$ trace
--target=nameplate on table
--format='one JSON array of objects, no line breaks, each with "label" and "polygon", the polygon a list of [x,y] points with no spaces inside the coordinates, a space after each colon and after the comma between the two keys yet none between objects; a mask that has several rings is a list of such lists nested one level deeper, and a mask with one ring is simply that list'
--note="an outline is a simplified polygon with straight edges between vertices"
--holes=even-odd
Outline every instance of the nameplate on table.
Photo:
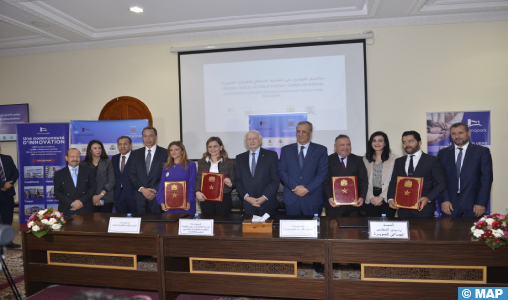
[{"label": "nameplate on table", "polygon": [[129,217],[111,217],[109,221],[108,232],[111,233],[140,233],[140,230],[141,218]]},{"label": "nameplate on table", "polygon": [[280,220],[279,231],[279,236],[282,237],[314,237],[314,238],[318,237],[317,226],[317,220]]},{"label": "nameplate on table", "polygon": [[409,239],[409,226],[408,221],[375,221],[369,220],[369,238],[376,239]]},{"label": "nameplate on table", "polygon": [[179,219],[179,228],[178,235],[194,235],[213,236],[214,223],[214,219]]}]

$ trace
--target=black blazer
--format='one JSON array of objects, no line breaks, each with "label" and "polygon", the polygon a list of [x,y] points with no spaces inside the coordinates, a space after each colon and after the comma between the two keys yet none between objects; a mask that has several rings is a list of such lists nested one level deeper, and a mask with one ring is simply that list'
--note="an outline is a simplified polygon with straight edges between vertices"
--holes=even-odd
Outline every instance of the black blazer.
[{"label": "black blazer", "polygon": [[365,165],[363,161],[363,157],[358,156],[354,154],[350,154],[347,158],[346,172],[344,173],[340,159],[337,153],[334,153],[328,156],[328,160],[329,164],[327,177],[323,184],[323,191],[326,198],[325,202],[325,206],[329,209],[338,209],[341,207],[331,207],[328,201],[329,198],[333,198],[333,194],[332,177],[337,176],[357,176],[358,184],[358,194],[359,198],[365,199],[367,193],[368,185],[368,178],[367,171]]},{"label": "black blazer", "polygon": [[[264,195],[269,199],[260,206],[263,208],[270,209],[277,208],[278,204],[277,197],[277,190],[280,183],[280,179],[278,173],[278,156],[276,152],[260,148],[258,159],[256,163],[255,175],[253,177],[250,169],[251,157],[250,150],[240,154],[236,157],[235,180],[236,188],[239,196],[242,201],[247,193],[251,197],[258,198]],[[244,200],[244,207],[251,207],[253,205]]]},{"label": "black blazer", "polygon": [[[16,166],[13,161],[12,157],[7,155],[0,154],[0,158],[3,166],[4,172],[6,179],[6,181],[2,181],[0,178],[0,187],[4,187],[5,183],[9,181],[12,181],[13,186],[18,179],[19,177],[19,172]],[[8,197],[12,197],[16,195],[15,188],[13,187],[4,192],[0,192],[0,199],[7,196]]]},{"label": "black blazer", "polygon": [[[444,172],[439,159],[435,156],[430,155],[423,153],[414,171],[413,177],[423,177],[424,181],[422,197],[427,197],[429,201],[433,201],[437,197],[444,191],[446,190],[446,180]],[[398,158],[395,160],[395,164],[390,183],[388,194],[388,199],[394,199],[396,190],[397,176],[407,177],[407,174],[405,170],[405,166],[407,155]]]},{"label": "black blazer", "polygon": [[[92,198],[95,192],[96,187],[96,183],[94,171],[89,167],[80,166],[78,170],[77,187],[75,187],[72,178],[69,167],[68,166],[56,172],[55,171],[54,182],[54,188],[55,196],[59,201],[58,210],[67,216],[83,212],[93,212],[93,207],[94,209]],[[71,205],[75,200],[79,200],[83,203],[83,207],[80,209],[75,211],[71,211]]]},{"label": "black blazer", "polygon": [[[114,202],[115,172],[114,174],[113,166],[111,160],[107,159],[101,158],[97,166],[96,179],[96,190],[94,191],[94,195],[98,195],[103,191],[101,190],[106,190],[106,194],[100,199],[106,203],[110,203]],[[93,171],[93,166],[87,163],[82,161],[80,164],[80,166],[92,168]]]},{"label": "black blazer", "polygon": [[134,199],[135,191],[129,176],[130,168],[132,160],[132,151],[125,165],[123,174],[121,173],[120,166],[121,154],[114,155],[112,158],[112,165],[115,175],[115,186],[114,190],[115,202],[119,198],[123,188],[124,195],[132,195],[128,198]]},{"label": "black blazer", "polygon": [[[138,203],[138,213],[142,213],[145,212],[144,207],[147,200],[142,193],[138,191],[140,187],[151,188],[158,191],[161,178],[163,165],[166,163],[168,158],[167,149],[159,146],[157,146],[152,162],[149,173],[146,172],[145,157],[145,146],[132,152],[129,160],[132,160],[129,171],[129,176],[132,184],[135,190],[135,197]],[[154,197],[151,204],[152,213],[163,212]]]}]

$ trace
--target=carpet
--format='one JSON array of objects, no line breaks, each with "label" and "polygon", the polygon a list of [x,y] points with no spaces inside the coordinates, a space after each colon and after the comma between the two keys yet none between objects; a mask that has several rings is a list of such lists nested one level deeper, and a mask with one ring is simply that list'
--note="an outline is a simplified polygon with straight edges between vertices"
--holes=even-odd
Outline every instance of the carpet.
[{"label": "carpet", "polygon": [[[19,249],[7,249],[5,260],[7,266],[19,292],[23,299],[25,297],[25,293],[23,269],[22,251]],[[8,300],[15,299],[14,295],[10,286],[2,270],[0,273],[0,299],[4,300]]]}]

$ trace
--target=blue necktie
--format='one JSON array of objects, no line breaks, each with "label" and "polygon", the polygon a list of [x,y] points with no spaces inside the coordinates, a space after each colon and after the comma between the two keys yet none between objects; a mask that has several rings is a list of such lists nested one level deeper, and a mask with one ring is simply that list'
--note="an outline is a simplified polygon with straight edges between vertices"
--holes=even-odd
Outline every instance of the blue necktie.
[{"label": "blue necktie", "polygon": [[300,168],[303,169],[304,159],[304,154],[303,152],[305,148],[305,146],[301,146],[301,149],[299,155],[299,160]]},{"label": "blue necktie", "polygon": [[462,153],[463,148],[458,147],[459,153],[457,157],[456,164],[457,183],[457,191],[461,192],[460,191],[460,179],[461,167],[462,157],[463,151]]},{"label": "blue necktie", "polygon": [[72,179],[74,183],[75,187],[77,187],[77,170],[78,169],[74,168],[72,170]]},{"label": "blue necktie", "polygon": [[251,173],[253,177],[254,177],[256,166],[255,153],[252,153],[252,158],[251,169]]}]

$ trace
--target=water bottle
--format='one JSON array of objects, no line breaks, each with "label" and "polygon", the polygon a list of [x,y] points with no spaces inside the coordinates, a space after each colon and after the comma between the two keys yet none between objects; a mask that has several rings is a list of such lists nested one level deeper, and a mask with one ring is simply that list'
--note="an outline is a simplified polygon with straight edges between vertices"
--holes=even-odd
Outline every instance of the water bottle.
[{"label": "water bottle", "polygon": [[314,215],[313,220],[316,220],[317,222],[317,232],[320,233],[320,218],[317,213],[315,214]]},{"label": "water bottle", "polygon": [[388,221],[388,217],[387,219],[386,214],[382,214],[380,220],[383,221]]},{"label": "water bottle", "polygon": [[132,217],[132,214],[130,213],[128,213],[126,217]]},{"label": "water bottle", "polygon": [[200,217],[198,213],[195,213],[194,217],[192,218],[195,219],[200,219]]}]

